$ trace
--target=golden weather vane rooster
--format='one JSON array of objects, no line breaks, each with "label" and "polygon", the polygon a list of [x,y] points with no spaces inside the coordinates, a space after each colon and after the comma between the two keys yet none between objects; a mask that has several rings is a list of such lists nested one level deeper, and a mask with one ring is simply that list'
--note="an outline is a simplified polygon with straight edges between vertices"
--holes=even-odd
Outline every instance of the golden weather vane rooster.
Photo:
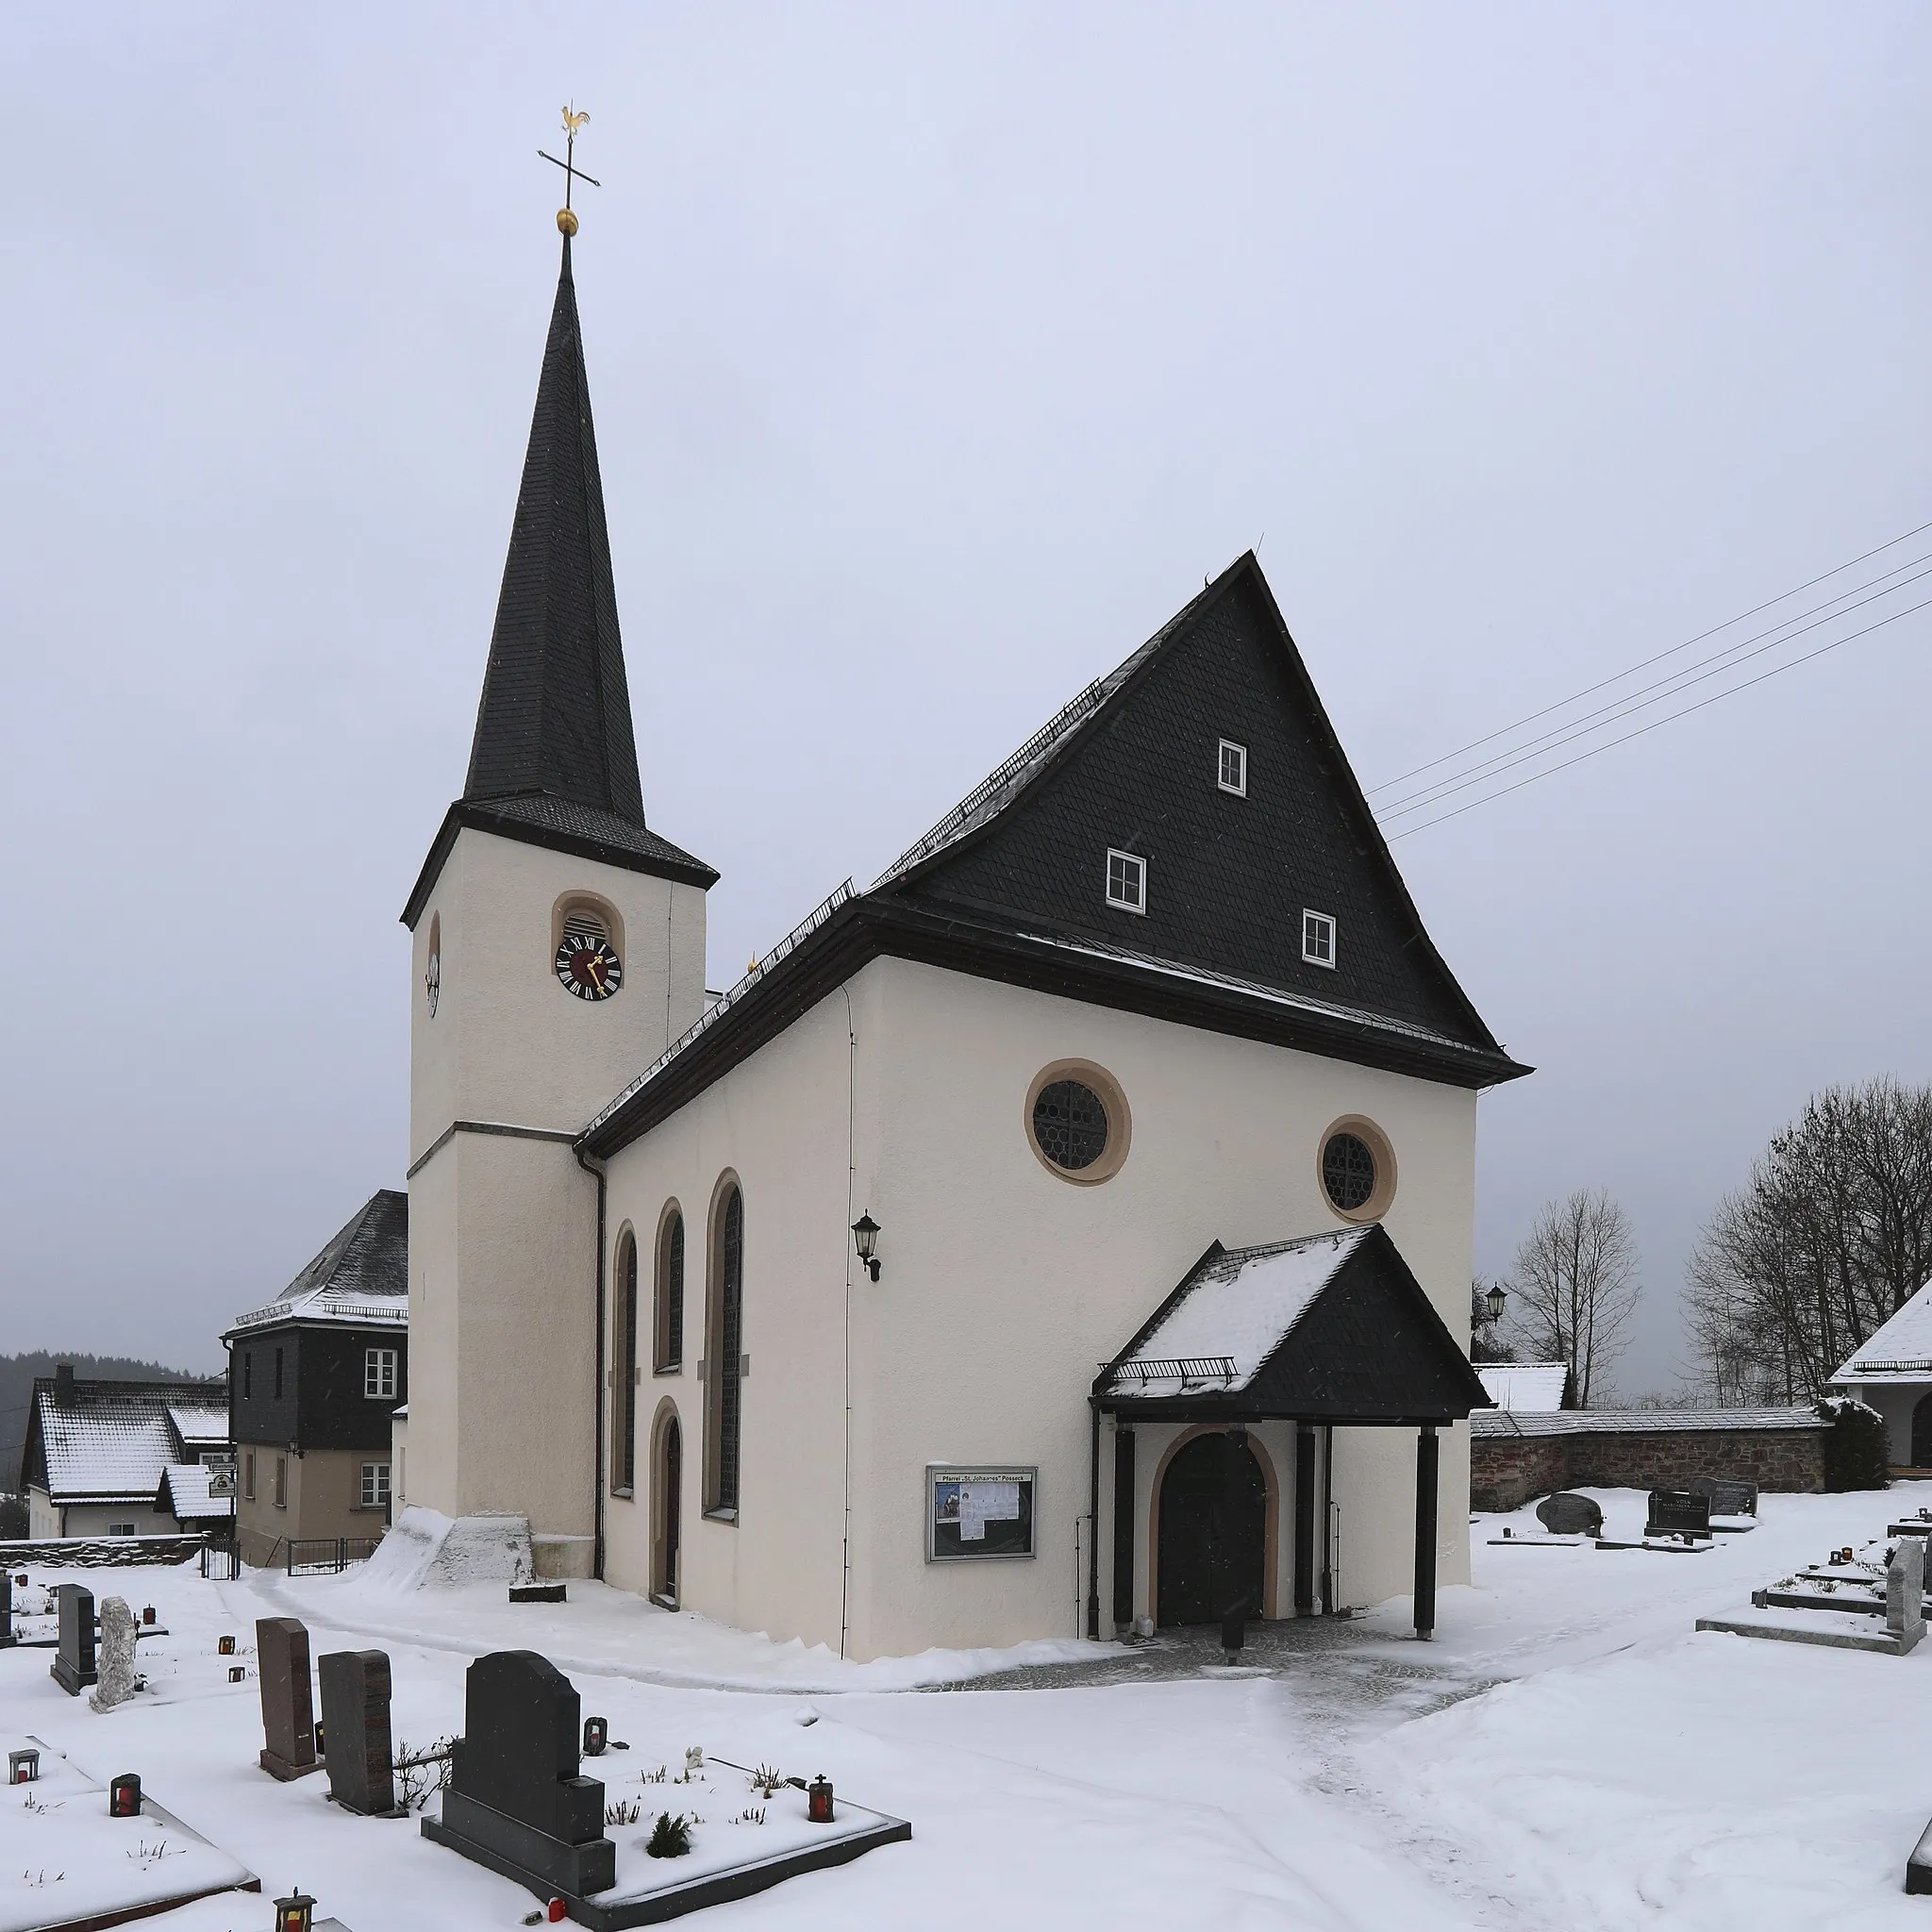
[{"label": "golden weather vane rooster", "polygon": [[593,186],[601,186],[601,181],[574,167],[574,141],[591,118],[588,110],[575,110],[574,105],[566,104],[562,109],[562,121],[566,130],[566,157],[560,160],[540,149],[540,157],[563,169],[566,175],[566,194],[564,207],[557,213],[558,227],[568,238],[578,231],[578,219],[572,208],[572,192],[575,179],[581,179]]}]

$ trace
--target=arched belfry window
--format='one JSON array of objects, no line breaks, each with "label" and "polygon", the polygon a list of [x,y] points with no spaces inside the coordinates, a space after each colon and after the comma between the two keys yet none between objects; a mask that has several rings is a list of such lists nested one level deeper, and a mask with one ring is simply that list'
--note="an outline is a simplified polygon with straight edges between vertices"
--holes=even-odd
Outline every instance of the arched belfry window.
[{"label": "arched belfry window", "polygon": [[639,1273],[636,1237],[627,1231],[621,1239],[617,1273],[618,1300],[613,1372],[615,1400],[613,1406],[614,1453],[612,1462],[612,1487],[622,1494],[635,1493],[636,1422],[638,1378],[638,1322]]},{"label": "arched belfry window", "polygon": [[674,1373],[682,1368],[684,1314],[685,1232],[682,1213],[674,1202],[665,1212],[658,1240],[655,1283],[653,1349],[655,1373]]},{"label": "arched belfry window", "polygon": [[723,1188],[714,1209],[708,1319],[707,1513],[736,1521],[740,1504],[740,1458],[741,1416],[742,1346],[743,1208],[741,1191],[734,1180]]}]

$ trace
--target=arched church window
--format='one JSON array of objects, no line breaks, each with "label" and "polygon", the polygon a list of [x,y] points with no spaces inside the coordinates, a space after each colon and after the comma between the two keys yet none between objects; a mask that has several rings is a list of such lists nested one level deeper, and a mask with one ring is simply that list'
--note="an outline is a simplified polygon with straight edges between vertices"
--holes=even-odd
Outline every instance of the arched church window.
[{"label": "arched church window", "polygon": [[1086,1061],[1060,1061],[1042,1069],[1031,1084],[1026,1102],[1026,1130],[1033,1152],[1051,1174],[1077,1185],[1093,1185],[1110,1178],[1125,1161],[1131,1127],[1129,1111],[1120,1085],[1102,1068]]},{"label": "arched church window", "polygon": [[743,1212],[741,1193],[734,1180],[723,1190],[714,1213],[707,1361],[708,1386],[707,1512],[735,1522],[740,1506],[742,1343]]},{"label": "arched church window", "polygon": [[1386,1211],[1394,1193],[1395,1167],[1393,1152],[1386,1136],[1371,1122],[1356,1115],[1333,1123],[1320,1143],[1319,1172],[1322,1188],[1332,1209],[1344,1219],[1359,1223],[1379,1219]]},{"label": "arched church window", "polygon": [[674,1202],[664,1215],[658,1242],[655,1290],[654,1330],[654,1372],[660,1374],[675,1372],[682,1367],[685,1231],[681,1211]]},{"label": "arched church window", "polygon": [[627,1231],[621,1240],[618,1265],[619,1303],[615,1369],[616,1393],[614,1419],[617,1439],[613,1465],[613,1486],[620,1493],[633,1494],[635,1487],[636,1440],[638,1301],[639,1288],[637,1244],[634,1235]]}]

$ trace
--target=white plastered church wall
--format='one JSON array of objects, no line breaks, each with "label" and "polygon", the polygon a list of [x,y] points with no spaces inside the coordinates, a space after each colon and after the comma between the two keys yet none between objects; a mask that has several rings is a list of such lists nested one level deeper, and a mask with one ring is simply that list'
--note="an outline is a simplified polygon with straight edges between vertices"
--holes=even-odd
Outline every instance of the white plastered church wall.
[{"label": "white plastered church wall", "polygon": [[[627,1071],[648,1063],[702,1011],[705,905],[701,890],[468,828],[459,833],[413,930],[410,1158],[411,1498],[452,1514],[501,1509],[529,1516],[534,1532],[582,1536],[591,1531],[595,1439],[595,1184],[564,1139],[448,1131],[458,1121],[574,1137]],[[554,977],[553,923],[559,898],[581,893],[608,902],[623,920],[625,983],[609,1000],[574,998]],[[430,1014],[425,991],[432,933],[440,943],[438,1008]]]}]

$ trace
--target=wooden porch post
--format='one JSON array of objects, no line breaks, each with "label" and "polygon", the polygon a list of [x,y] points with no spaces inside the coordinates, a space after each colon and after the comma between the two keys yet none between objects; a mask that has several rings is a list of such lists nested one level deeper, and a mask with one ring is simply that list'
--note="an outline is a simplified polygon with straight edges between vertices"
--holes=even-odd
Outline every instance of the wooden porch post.
[{"label": "wooden porch post", "polygon": [[1436,1564],[1440,1445],[1435,1424],[1421,1424],[1417,1449],[1416,1528],[1414,1581],[1414,1622],[1417,1638],[1425,1641],[1431,1638],[1435,1623]]},{"label": "wooden porch post", "polygon": [[1132,1624],[1134,1613],[1134,1559],[1137,1522],[1135,1459],[1135,1431],[1131,1426],[1117,1423],[1114,1434],[1113,1567],[1113,1621],[1118,1630]]},{"label": "wooden porch post", "polygon": [[1320,1532],[1316,1505],[1317,1433],[1312,1424],[1298,1424],[1295,1436],[1293,1525],[1293,1607],[1296,1617],[1313,1616],[1316,1607],[1317,1540]]}]

